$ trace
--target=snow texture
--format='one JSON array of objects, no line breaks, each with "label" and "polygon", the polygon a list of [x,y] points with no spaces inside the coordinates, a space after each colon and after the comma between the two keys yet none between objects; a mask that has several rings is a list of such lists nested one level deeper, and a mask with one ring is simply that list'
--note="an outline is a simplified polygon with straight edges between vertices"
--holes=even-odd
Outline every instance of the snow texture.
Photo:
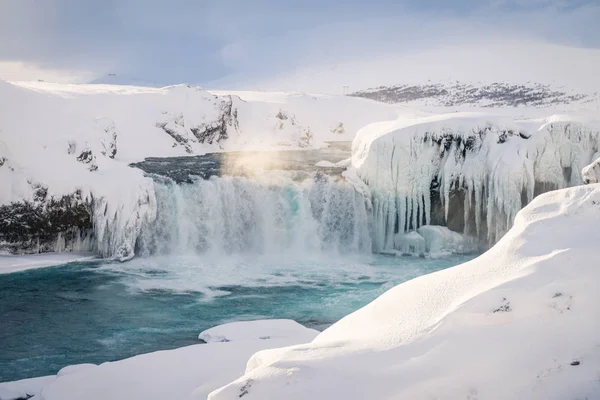
[{"label": "snow texture", "polygon": [[[104,363],[100,365],[84,364],[65,367],[55,376],[46,377],[13,382],[0,383],[0,400],[11,400],[28,395],[35,395],[31,400],[123,400],[206,399],[209,393],[243,373],[246,362],[253,353],[265,349],[308,342],[314,339],[319,332],[304,327],[290,320],[263,320],[228,324],[205,331],[201,336],[211,331],[211,335],[229,338],[228,342],[213,342],[185,347],[173,350],[153,352],[118,361]],[[235,332],[241,328],[245,332]]]},{"label": "snow texture", "polygon": [[319,335],[312,343],[259,352],[250,359],[245,374],[230,384],[210,394],[209,400],[250,399],[413,399],[546,400],[598,398],[600,394],[598,379],[600,360],[597,333],[600,329],[598,314],[600,296],[597,287],[600,271],[597,267],[597,239],[600,234],[600,185],[594,184],[550,192],[539,196],[517,214],[514,226],[495,246],[477,259],[455,267],[411,280],[390,290],[368,305],[344,318]]},{"label": "snow texture", "polygon": [[557,116],[536,120],[516,120],[499,116],[473,113],[456,113],[413,120],[400,119],[394,122],[384,122],[372,124],[359,131],[353,145],[352,165],[359,177],[368,185],[372,196],[374,224],[373,241],[376,252],[402,248],[397,235],[413,231],[424,225],[444,225],[453,230],[473,236],[490,245],[498,241],[511,226],[517,212],[537,195],[546,191],[582,184],[583,180],[579,171],[591,162],[592,158],[600,149],[600,125],[595,121],[583,121]]},{"label": "snow texture", "polygon": [[42,376],[44,377],[39,377],[10,382],[0,383],[0,400],[15,400],[26,399],[41,391],[46,386],[55,380],[55,376]]}]

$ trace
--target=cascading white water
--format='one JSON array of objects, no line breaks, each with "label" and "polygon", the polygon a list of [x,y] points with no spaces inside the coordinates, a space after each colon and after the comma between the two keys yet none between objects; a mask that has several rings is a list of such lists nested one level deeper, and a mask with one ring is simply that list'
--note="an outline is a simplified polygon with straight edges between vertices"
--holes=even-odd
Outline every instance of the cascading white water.
[{"label": "cascading white water", "polygon": [[157,216],[155,221],[144,226],[137,242],[138,254],[224,253],[301,254],[325,251],[354,252],[371,252],[369,214],[365,198],[355,190],[351,184],[339,178],[315,174],[298,181],[291,172],[271,171],[258,178],[230,177],[213,177],[208,180],[199,179],[192,183],[177,184],[167,178],[156,182]]}]

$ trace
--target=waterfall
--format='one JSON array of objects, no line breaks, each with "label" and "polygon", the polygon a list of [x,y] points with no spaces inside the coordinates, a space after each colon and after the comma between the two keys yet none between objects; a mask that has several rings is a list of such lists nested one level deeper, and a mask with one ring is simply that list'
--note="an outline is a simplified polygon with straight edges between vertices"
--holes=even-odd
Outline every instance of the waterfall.
[{"label": "waterfall", "polygon": [[203,253],[229,254],[233,253],[292,254],[299,256],[313,252],[371,252],[370,217],[366,199],[348,182],[340,178],[317,173],[304,175],[300,180],[294,172],[270,171],[258,177],[251,178],[236,176],[212,177],[206,180],[199,178],[190,183],[176,183],[168,178],[155,178],[155,190],[157,205],[157,215],[155,220],[144,225],[138,238],[136,255]]}]

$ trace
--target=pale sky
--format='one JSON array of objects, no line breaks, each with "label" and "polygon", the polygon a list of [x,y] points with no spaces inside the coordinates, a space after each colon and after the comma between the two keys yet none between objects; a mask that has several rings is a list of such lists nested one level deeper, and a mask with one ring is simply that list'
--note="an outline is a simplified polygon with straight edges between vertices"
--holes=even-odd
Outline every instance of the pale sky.
[{"label": "pale sky", "polygon": [[251,86],[264,82],[267,87],[281,81],[284,87],[290,81],[281,77],[334,68],[339,65],[355,65],[398,57],[420,56],[428,52],[428,64],[437,58],[431,52],[451,48],[489,48],[489,42],[511,54],[510,43],[528,43],[580,48],[596,53],[600,47],[600,4],[598,0],[400,0],[343,1],[339,0],[233,0],[225,1],[203,0],[0,0],[0,80],[37,79],[68,82],[92,82],[111,74],[128,83],[145,82],[157,84],[191,83],[212,86]]}]

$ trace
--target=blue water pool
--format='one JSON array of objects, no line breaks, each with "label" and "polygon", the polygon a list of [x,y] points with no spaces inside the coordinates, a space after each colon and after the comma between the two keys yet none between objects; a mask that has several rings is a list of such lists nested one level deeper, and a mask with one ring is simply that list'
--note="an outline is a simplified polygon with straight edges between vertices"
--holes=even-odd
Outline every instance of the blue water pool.
[{"label": "blue water pool", "polygon": [[90,262],[72,264],[5,275],[0,275],[0,382],[56,373],[61,368],[67,365],[87,362],[96,363],[120,359],[142,353],[199,343],[197,337],[202,330],[228,321],[267,318],[290,318],[310,327],[323,329],[340,318],[366,304],[391,287],[406,280],[467,261],[475,256],[453,256],[442,259],[385,256],[381,255],[268,257],[243,255],[206,257],[168,257],[141,258],[125,263]]}]

